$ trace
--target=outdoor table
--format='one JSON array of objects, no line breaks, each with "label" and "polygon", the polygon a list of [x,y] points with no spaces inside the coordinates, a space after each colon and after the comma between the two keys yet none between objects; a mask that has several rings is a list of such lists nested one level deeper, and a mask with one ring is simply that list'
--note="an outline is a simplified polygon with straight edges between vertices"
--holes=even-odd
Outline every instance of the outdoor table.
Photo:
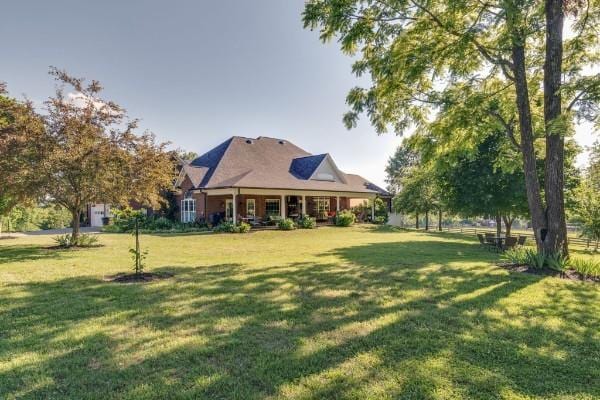
[{"label": "outdoor table", "polygon": [[493,238],[496,243],[496,246],[501,249],[503,248],[503,242],[505,241],[506,237],[506,235],[500,235],[498,236],[494,236]]}]

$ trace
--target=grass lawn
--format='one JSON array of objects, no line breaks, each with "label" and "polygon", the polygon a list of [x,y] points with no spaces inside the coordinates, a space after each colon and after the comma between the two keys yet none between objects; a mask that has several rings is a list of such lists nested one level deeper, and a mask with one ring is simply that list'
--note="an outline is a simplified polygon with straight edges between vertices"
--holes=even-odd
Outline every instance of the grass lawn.
[{"label": "grass lawn", "polygon": [[103,276],[130,270],[130,235],[102,234],[99,240],[105,247],[71,251],[46,250],[54,242],[47,236],[0,240],[0,399],[58,398],[131,399],[385,399],[389,398],[430,399],[488,398],[583,399],[600,398],[600,285],[505,271],[493,265],[498,256],[480,249],[474,239],[459,235],[406,232],[368,226],[348,228],[320,228],[314,231],[268,231],[239,235],[201,235],[142,236],[142,247],[148,249],[148,270],[175,272],[174,278],[145,284],[104,283]]}]

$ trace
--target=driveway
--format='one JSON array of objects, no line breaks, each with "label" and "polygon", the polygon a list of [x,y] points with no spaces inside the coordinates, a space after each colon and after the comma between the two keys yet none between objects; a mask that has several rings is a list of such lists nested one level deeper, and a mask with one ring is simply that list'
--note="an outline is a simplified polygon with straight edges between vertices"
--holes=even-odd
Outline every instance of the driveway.
[{"label": "driveway", "polygon": [[[9,236],[28,236],[51,235],[60,235],[73,232],[71,228],[65,228],[63,229],[57,229],[43,230],[24,232],[11,232]],[[101,233],[101,228],[97,227],[81,227],[80,230],[81,233]]]}]

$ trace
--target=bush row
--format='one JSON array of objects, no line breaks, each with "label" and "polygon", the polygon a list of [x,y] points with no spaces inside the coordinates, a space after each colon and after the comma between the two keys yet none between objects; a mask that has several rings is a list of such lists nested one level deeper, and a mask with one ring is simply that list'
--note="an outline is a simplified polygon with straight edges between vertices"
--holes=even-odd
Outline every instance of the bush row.
[{"label": "bush row", "polygon": [[218,225],[213,228],[213,232],[220,233],[247,233],[251,230],[251,225],[247,223],[242,222],[236,225],[231,222],[226,221]]},{"label": "bush row", "polygon": [[206,224],[196,223],[183,223],[171,220],[164,217],[148,217],[140,211],[134,210],[130,208],[125,208],[121,210],[113,210],[114,216],[112,220],[112,224],[103,228],[104,231],[117,233],[132,232],[135,228],[136,218],[140,232],[145,233],[158,233],[181,232],[200,232],[210,230]]},{"label": "bush row", "polygon": [[600,278],[600,261],[591,259],[575,258],[568,258],[559,253],[553,254],[546,254],[542,252],[538,252],[532,248],[521,248],[508,249],[504,254],[505,259],[511,263],[517,265],[526,265],[537,270],[548,269],[563,273],[570,269],[574,270],[581,274],[584,278]]}]

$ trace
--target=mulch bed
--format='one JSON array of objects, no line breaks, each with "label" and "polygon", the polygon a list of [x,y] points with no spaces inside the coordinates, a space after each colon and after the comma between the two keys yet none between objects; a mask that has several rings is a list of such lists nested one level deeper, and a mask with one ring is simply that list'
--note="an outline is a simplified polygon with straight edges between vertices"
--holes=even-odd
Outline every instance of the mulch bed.
[{"label": "mulch bed", "polygon": [[127,273],[129,274],[121,273],[110,276],[106,276],[104,279],[105,282],[128,283],[145,283],[160,280],[167,279],[175,276],[171,273],[165,272],[158,272],[156,273],[141,273],[143,274]]},{"label": "mulch bed", "polygon": [[600,282],[600,278],[589,277],[585,278],[581,274],[577,272],[572,270],[567,270],[563,275],[559,272],[548,269],[542,269],[542,270],[530,268],[528,265],[506,263],[502,263],[497,265],[512,272],[528,273],[536,275],[547,276],[552,276],[570,280],[596,282]]},{"label": "mulch bed", "polygon": [[43,247],[44,250],[55,250],[61,251],[59,250],[68,251],[78,251],[96,248],[105,247],[105,245],[101,244],[94,244],[96,245],[88,246],[68,246],[68,247],[56,245],[51,246]]}]

